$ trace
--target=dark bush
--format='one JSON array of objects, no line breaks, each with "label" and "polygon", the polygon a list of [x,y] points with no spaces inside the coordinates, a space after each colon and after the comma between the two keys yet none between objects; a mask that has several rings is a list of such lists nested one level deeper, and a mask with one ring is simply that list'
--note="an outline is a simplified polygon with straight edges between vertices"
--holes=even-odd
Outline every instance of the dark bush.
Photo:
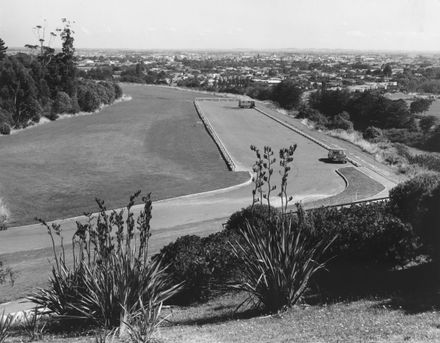
[{"label": "dark bush", "polygon": [[421,174],[413,178],[394,187],[390,192],[390,206],[394,214],[401,218],[403,220],[412,224],[415,228],[419,226],[421,218],[424,212],[422,205],[422,199],[436,187],[440,182],[440,175],[432,173],[433,174],[424,173],[426,174]]},{"label": "dark bush", "polygon": [[175,304],[186,304],[203,299],[205,297],[210,277],[210,272],[202,244],[202,239],[194,235],[187,235],[179,238],[174,242],[162,248],[159,255],[162,259],[165,265],[169,265],[167,272],[174,282],[184,282],[183,288],[168,301]]},{"label": "dark bush", "polygon": [[431,134],[428,137],[424,145],[424,149],[431,151],[440,152],[440,125],[437,125],[433,130]]},{"label": "dark bush", "polygon": [[246,227],[246,223],[249,223],[251,225],[261,226],[268,221],[273,221],[279,214],[279,210],[273,207],[269,207],[268,205],[255,204],[257,205],[247,207],[240,210],[232,214],[226,223],[225,229],[236,232],[242,228]]},{"label": "dark bush", "polygon": [[72,102],[71,112],[69,112],[73,114],[77,113],[81,111],[81,109],[78,102],[78,98],[77,96],[73,96],[71,100]]},{"label": "dark bush", "polygon": [[114,90],[115,94],[115,98],[118,99],[122,97],[123,93],[122,89],[119,84],[115,83],[113,83]]},{"label": "dark bush", "polygon": [[169,265],[167,272],[172,282],[180,283],[184,281],[183,288],[167,302],[182,305],[187,305],[194,302],[207,300],[213,295],[223,291],[226,289],[225,285],[237,269],[237,264],[235,256],[232,251],[231,243],[235,242],[236,238],[233,232],[222,231],[203,238],[193,235],[188,235],[180,237],[176,241],[165,246],[156,257],[160,257],[165,265]]},{"label": "dark bush", "polygon": [[405,128],[402,129],[398,128],[393,128],[395,129],[391,129],[385,130],[383,131],[384,135],[392,142],[401,143],[411,146],[420,145],[424,141],[424,137],[422,133],[417,131],[413,131]]},{"label": "dark bush", "polygon": [[440,242],[439,221],[440,205],[440,174],[422,174],[397,186],[390,191],[390,207],[395,214],[412,225],[416,234],[418,234],[424,245],[425,251],[431,255],[435,259],[439,259],[440,255],[438,249]]},{"label": "dark bush", "polygon": [[350,115],[346,112],[345,111],[341,113],[334,116],[330,121],[328,125],[328,128],[333,129],[340,129],[348,131],[352,131],[353,129],[353,124],[350,120]]},{"label": "dark bush", "polygon": [[11,130],[10,126],[6,123],[0,123],[0,134],[5,135],[9,135]]},{"label": "dark bush", "polygon": [[421,201],[421,207],[423,211],[421,224],[419,230],[420,237],[431,257],[438,262],[440,262],[440,192],[440,181],[436,187],[423,197]]},{"label": "dark bush", "polygon": [[387,268],[402,264],[412,259],[417,253],[418,243],[410,225],[406,224],[390,213],[387,203],[374,203],[365,205],[355,205],[348,208],[337,209],[333,208],[324,208],[311,210],[309,218],[314,224],[318,238],[327,235],[331,237],[338,236],[327,252],[327,257],[334,257],[334,263],[352,264],[362,267],[378,266]]},{"label": "dark bush", "polygon": [[296,83],[292,80],[284,80],[275,86],[272,91],[272,96],[271,100],[273,100],[279,104],[282,107],[289,110],[292,109],[298,105],[301,97],[302,91]]},{"label": "dark bush", "polygon": [[70,113],[72,109],[72,103],[71,99],[67,93],[63,92],[57,92],[57,94],[53,103],[52,107],[53,113],[57,114]]},{"label": "dark bush", "polygon": [[363,133],[363,138],[365,139],[374,141],[380,139],[383,135],[383,133],[381,129],[373,126],[369,126]]},{"label": "dark bush", "polygon": [[424,116],[420,118],[419,122],[419,126],[422,131],[426,133],[427,133],[438,123],[438,119],[437,117],[432,115],[427,115],[429,116]]},{"label": "dark bush", "polygon": [[102,81],[97,84],[97,90],[101,103],[106,104],[111,104],[115,99],[115,89],[112,82],[106,81]]},{"label": "dark bush", "polygon": [[78,103],[81,110],[87,112],[92,112],[98,109],[101,103],[98,92],[97,91],[96,86],[94,82],[86,82],[88,83],[83,83],[78,86],[78,91],[77,95],[78,99]]}]

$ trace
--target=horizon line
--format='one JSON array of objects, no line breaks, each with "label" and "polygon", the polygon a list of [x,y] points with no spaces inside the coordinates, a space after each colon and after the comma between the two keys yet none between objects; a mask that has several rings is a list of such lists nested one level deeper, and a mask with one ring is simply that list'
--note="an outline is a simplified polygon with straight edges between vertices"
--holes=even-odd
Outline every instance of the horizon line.
[{"label": "horizon line", "polygon": [[[184,52],[189,51],[206,52],[210,51],[223,52],[260,52],[258,51],[267,52],[337,52],[358,53],[362,52],[371,53],[408,54],[440,54],[440,49],[436,50],[409,50],[401,49],[403,50],[395,49],[368,49],[346,48],[122,48],[84,47],[76,47],[75,50],[112,50],[135,51],[164,51],[175,52],[180,51]],[[8,47],[9,50],[23,50],[28,48],[24,47]],[[55,50],[61,50],[61,48],[55,48]]]}]

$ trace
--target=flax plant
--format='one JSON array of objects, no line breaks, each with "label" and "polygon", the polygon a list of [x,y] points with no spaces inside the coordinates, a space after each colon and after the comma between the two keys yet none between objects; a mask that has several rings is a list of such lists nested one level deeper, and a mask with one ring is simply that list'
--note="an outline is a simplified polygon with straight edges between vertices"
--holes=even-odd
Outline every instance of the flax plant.
[{"label": "flax plant", "polygon": [[[177,292],[180,286],[171,284],[166,274],[166,268],[160,259],[150,260],[149,255],[150,224],[152,207],[150,194],[142,199],[144,205],[136,219],[131,209],[140,193],[138,191],[130,200],[125,210],[108,211],[103,201],[97,200],[99,211],[97,215],[87,215],[88,219],[86,223],[77,222],[77,229],[72,238],[72,262],[67,264],[65,249],[60,226],[56,224],[49,225],[41,221],[47,229],[52,242],[55,261],[52,271],[49,288],[39,290],[30,297],[33,302],[62,317],[85,319],[107,329],[118,328],[121,336],[127,334],[127,326],[131,313],[138,311],[144,306],[151,306],[154,312],[165,301]],[[56,236],[60,244],[60,249],[56,245]],[[158,322],[159,317],[150,319]]]},{"label": "flax plant", "polygon": [[[239,231],[240,239],[232,248],[243,266],[241,278],[235,287],[248,293],[247,301],[263,306],[264,310],[271,312],[279,311],[295,305],[302,297],[308,286],[309,280],[315,273],[324,268],[326,262],[320,262],[323,255],[334,240],[327,237],[318,240],[314,234],[314,228],[308,219],[300,204],[297,204],[297,214],[288,212],[288,205],[292,198],[287,192],[288,177],[296,147],[296,145],[281,149],[279,154],[281,182],[279,194],[281,201],[281,214],[274,219],[252,223],[247,222]],[[258,191],[261,195],[259,199],[265,199],[270,206],[270,192],[275,189],[270,180],[273,173],[272,167],[276,160],[272,156],[268,147],[264,149],[265,154],[262,159],[257,147],[250,147],[257,155],[254,182],[253,199]],[[270,158],[269,164],[266,159]],[[261,162],[265,158],[266,162]]]}]

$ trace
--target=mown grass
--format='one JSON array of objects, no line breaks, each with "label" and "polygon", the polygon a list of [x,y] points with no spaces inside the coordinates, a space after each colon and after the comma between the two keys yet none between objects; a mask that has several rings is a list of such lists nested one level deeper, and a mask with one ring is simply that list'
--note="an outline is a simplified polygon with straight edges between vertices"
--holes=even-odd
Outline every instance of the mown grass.
[{"label": "mown grass", "polygon": [[[246,308],[235,313],[236,308],[245,298],[244,293],[230,293],[205,303],[187,307],[172,307],[164,309],[164,315],[170,315],[157,334],[158,341],[165,343],[177,342],[224,343],[243,343],[254,342],[271,343],[288,342],[303,343],[320,342],[324,343],[381,342],[391,342],[395,343],[406,342],[419,343],[436,342],[440,341],[440,313],[434,309],[410,313],[401,307],[391,305],[389,298],[371,298],[349,301],[342,301],[309,306],[304,304],[277,315],[259,314]],[[39,341],[52,343],[95,342],[96,334],[92,331],[86,332],[80,329],[77,333],[47,334]],[[22,334],[14,332],[9,342],[20,342],[26,339]]]},{"label": "mown grass", "polygon": [[33,217],[37,216],[48,220],[75,216],[94,208],[94,197],[105,199],[108,208],[123,207],[128,196],[139,188],[151,190],[154,200],[215,189],[239,183],[248,179],[247,173],[229,173],[214,143],[207,133],[194,108],[193,99],[200,94],[164,88],[124,85],[124,92],[134,97],[131,101],[115,104],[94,115],[77,117],[49,123],[9,136],[0,136],[0,196],[11,213],[10,226],[34,223]]},{"label": "mown grass", "polygon": [[375,299],[308,306],[297,306],[280,315],[268,316],[263,315],[248,319],[252,313],[244,312],[234,315],[234,309],[241,299],[242,295],[230,295],[198,307],[172,310],[173,318],[169,326],[161,329],[160,336],[164,342],[272,342],[327,342],[436,342],[440,339],[439,316],[438,312],[432,311],[408,315],[404,311],[390,307],[381,300]]}]

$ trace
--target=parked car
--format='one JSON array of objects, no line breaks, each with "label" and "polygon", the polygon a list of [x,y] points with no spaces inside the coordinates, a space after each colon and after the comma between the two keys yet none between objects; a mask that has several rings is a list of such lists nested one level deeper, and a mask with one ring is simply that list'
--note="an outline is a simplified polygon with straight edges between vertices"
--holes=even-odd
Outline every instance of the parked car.
[{"label": "parked car", "polygon": [[251,100],[239,100],[239,107],[242,108],[254,108],[255,106],[255,101]]},{"label": "parked car", "polygon": [[346,150],[341,148],[331,148],[328,153],[328,157],[329,161],[333,162],[342,163],[346,163],[347,161],[347,157]]}]

